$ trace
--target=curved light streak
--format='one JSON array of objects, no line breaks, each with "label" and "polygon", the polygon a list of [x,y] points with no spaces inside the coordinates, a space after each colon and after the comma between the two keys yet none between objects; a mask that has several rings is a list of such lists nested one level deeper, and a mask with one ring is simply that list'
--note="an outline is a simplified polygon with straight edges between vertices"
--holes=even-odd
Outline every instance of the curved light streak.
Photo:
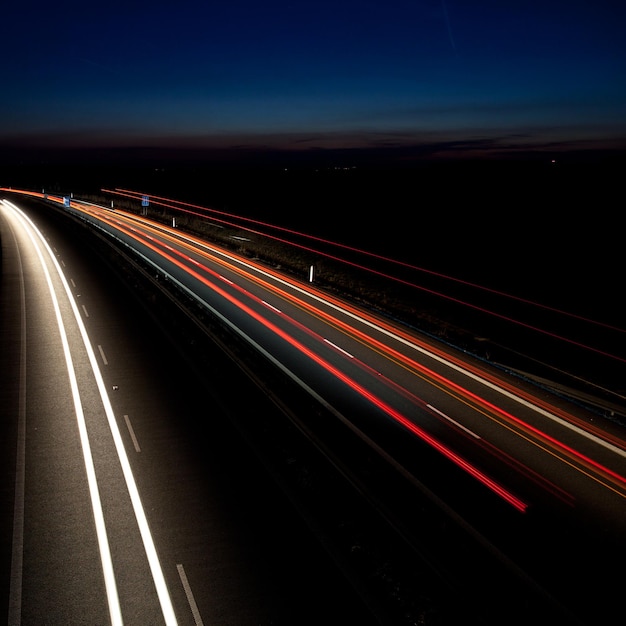
[{"label": "curved light streak", "polygon": [[[511,317],[462,300],[438,291],[433,290],[398,277],[328,253],[264,232],[245,227],[233,222],[214,218],[217,221],[239,228],[243,228],[249,232],[266,237],[283,244],[301,249],[367,272],[380,277],[424,292],[513,324],[591,352],[610,359],[626,363],[626,359],[608,352]],[[621,333],[626,330],[569,313],[501,292],[434,272],[427,272],[433,275],[496,294],[504,297],[522,301],[533,306],[548,309],[554,312],[576,318],[585,322],[599,325]],[[238,219],[255,222],[307,238],[347,249],[376,258],[394,263],[399,263],[390,259],[354,248],[288,229],[285,229],[247,218],[239,217]],[[126,192],[107,190],[101,190],[108,193],[114,193],[138,200],[141,196],[136,192]],[[168,204],[156,202],[162,206],[180,211],[186,211],[179,207]],[[401,264],[412,269],[425,272],[427,270],[406,264]],[[202,208],[197,205],[190,205],[176,201],[180,204]],[[199,216],[207,218],[206,214],[193,213]],[[160,198],[169,202],[173,200]],[[159,198],[159,196],[148,196],[154,198]]]},{"label": "curved light streak", "polygon": [[[169,626],[176,626],[177,621],[147,519],[122,438],[98,363],[86,330],[69,286],[55,256],[42,235],[27,217],[20,211],[21,215],[31,226],[45,248],[57,271],[66,293],[82,338],[99,391],[133,508],[157,593],[165,623]],[[110,554],[106,540],[106,532],[99,497],[97,493],[97,484],[92,460],[88,470],[90,482],[93,482],[92,503],[94,511],[98,511],[97,522],[99,529],[99,540],[102,544],[101,551],[103,555],[112,622],[116,624],[122,624]],[[80,427],[83,444],[89,451],[89,443],[84,418],[81,418]],[[82,409],[80,398],[75,398],[82,417]],[[63,321],[59,316],[59,325],[64,336]],[[72,382],[73,389],[77,384]]]},{"label": "curved light streak", "polygon": [[[508,385],[501,379],[490,376],[483,370],[479,371],[463,362],[461,367],[454,368],[486,386],[487,385],[530,408],[592,440],[622,457],[626,457],[626,452],[623,448],[623,442],[615,439],[612,444],[598,434],[588,432],[594,425],[583,424],[572,416],[519,389],[508,386],[513,393],[506,392],[502,387]],[[379,353],[415,371],[419,371],[431,381],[438,377],[443,385],[442,390],[450,391],[449,379],[442,377],[423,365],[350,325],[319,309],[311,307],[304,302],[277,288],[265,280],[253,277],[249,273],[228,264],[229,269],[256,282],[279,297],[304,310],[367,345]],[[454,358],[447,354],[442,359],[434,356],[443,354],[430,345],[427,350],[415,345],[415,339],[406,335],[396,328],[392,328],[379,319],[369,320],[364,312],[356,310],[348,304],[338,301],[331,296],[319,298],[311,287],[304,288],[295,282],[267,269],[258,267],[250,262],[236,259],[236,261],[263,273],[271,275],[274,280],[285,283],[310,297],[315,298],[360,322],[365,324],[386,335],[404,343],[449,367],[453,367]],[[196,245],[200,245],[218,253],[203,242],[192,237],[184,237]],[[197,253],[197,248],[182,241],[183,245]],[[172,233],[169,229],[159,226],[159,232]],[[181,236],[177,234],[175,240],[181,242]],[[497,384],[490,385],[485,378]],[[198,263],[191,258],[192,263]],[[225,257],[233,258],[230,254]]]},{"label": "curved light streak", "polygon": [[[617,473],[540,430],[467,389],[386,345],[367,334],[318,309],[313,309],[300,300],[295,299],[285,292],[277,290],[264,280],[255,280],[265,288],[269,289],[301,308],[305,308],[311,313],[343,331],[352,335],[378,352],[415,371],[420,373],[447,393],[454,392],[477,406],[481,406],[489,414],[500,417],[510,424],[514,424],[524,432],[531,433],[534,437],[571,458],[576,458],[582,465],[608,477],[621,485],[626,485],[626,479]],[[146,237],[158,247],[163,248],[219,279],[223,281],[223,277],[194,259],[150,236],[142,233],[131,226],[126,227],[116,220],[108,217],[109,222],[116,221],[118,227],[132,237],[142,239]],[[234,284],[236,289],[256,301],[261,300]],[[285,317],[292,325],[296,325],[310,334],[310,330],[304,327],[291,318]],[[185,266],[168,256],[169,260],[185,270]],[[424,405],[423,401],[412,396],[418,403]],[[159,253],[158,249],[150,246],[153,251]],[[617,449],[618,453],[624,454],[623,450]],[[246,278],[252,278],[247,273]],[[146,220],[141,220],[143,225]],[[397,389],[398,385],[392,384]]]},{"label": "curved light streak", "polygon": [[[520,512],[524,512],[529,508],[527,504],[490,477],[407,418],[326,360],[245,304],[195,270],[182,263],[171,254],[163,250],[163,246],[151,238],[127,231],[129,235],[139,239],[141,243],[181,269],[245,313],[314,362],[365,398],[371,403],[428,444],[506,501]],[[174,253],[182,254],[172,248],[164,246]],[[200,265],[196,260],[188,259],[195,264]],[[212,273],[209,269],[202,266],[202,269]]]},{"label": "curved light streak", "polygon": [[[560,450],[566,455],[587,467],[608,476],[620,484],[624,484],[624,478],[617,473],[595,462],[587,456],[549,436],[545,433],[521,420],[515,416],[502,410],[492,403],[488,402],[479,396],[470,392],[463,387],[438,374],[432,370],[421,365],[391,348],[349,325],[317,309],[312,308],[301,301],[287,295],[283,291],[269,285],[265,281],[261,281],[265,288],[270,288],[278,295],[289,300],[298,307],[307,309],[309,313],[325,319],[326,322],[347,333],[389,358],[403,364],[407,367],[420,372],[429,378],[431,382],[438,381],[447,392],[454,391],[478,406],[482,406],[485,411],[499,416],[549,445]],[[186,256],[169,246],[165,246],[166,249],[198,267],[204,268],[204,271],[215,274],[212,270],[200,265],[196,260]],[[362,313],[359,311],[359,320],[363,321]],[[342,302],[342,311],[348,308]],[[311,289],[306,289],[307,294],[311,296]],[[394,334],[398,331],[394,328],[393,332],[396,339],[399,338]],[[467,374],[466,364],[462,370]],[[416,348],[413,342],[411,338],[411,347]],[[159,226],[159,230],[166,231],[163,227]],[[180,242],[180,237],[177,233],[176,238]],[[165,245],[157,242],[158,247]],[[174,259],[170,258],[171,262],[177,263]],[[617,451],[623,454],[623,450],[617,449]],[[380,332],[391,332],[384,329]],[[118,222],[117,228],[122,228]],[[498,384],[503,383],[498,378]],[[556,417],[550,414],[551,419]],[[533,403],[532,408],[536,408]],[[162,254],[156,249],[157,253]],[[588,435],[587,431],[583,432]]]},{"label": "curved light streak", "polygon": [[[212,208],[155,195],[142,193],[118,188],[114,190],[102,189],[102,192],[120,195],[135,199],[140,199],[144,196],[157,200],[156,204],[202,217],[208,217],[207,213],[227,216],[241,221],[266,227],[282,232],[350,251],[371,258],[440,278],[477,289],[484,292],[496,295],[591,324],[599,326],[622,333],[626,333],[626,329],[611,325],[528,299],[448,275],[359,248],[323,238],[259,220],[242,216],[236,216],[230,213]],[[272,234],[252,230],[235,222],[228,222],[224,220],[217,220],[229,225],[238,227],[273,239]],[[205,213],[196,213],[180,207],[188,207],[201,210]],[[166,204],[162,201],[175,204]],[[287,242],[294,246],[293,242]]]},{"label": "curved light streak", "polygon": [[[48,288],[56,319],[63,350],[79,434],[89,489],[90,498],[105,585],[111,624],[115,626],[123,624],[119,599],[108,538],[95,470],[77,378],[68,339],[54,286],[39,243],[32,232],[38,232],[36,228],[18,207],[9,202],[4,202],[5,206],[11,209],[29,238],[37,254]],[[48,249],[49,256],[54,259],[52,252]],[[47,247],[46,242],[41,242]]]}]

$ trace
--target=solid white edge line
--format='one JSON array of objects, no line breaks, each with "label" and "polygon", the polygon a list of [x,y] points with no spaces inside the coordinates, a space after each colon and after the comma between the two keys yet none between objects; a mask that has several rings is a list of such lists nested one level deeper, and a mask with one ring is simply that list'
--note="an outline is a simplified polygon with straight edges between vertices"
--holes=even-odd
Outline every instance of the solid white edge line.
[{"label": "solid white edge line", "polygon": [[19,277],[21,314],[20,319],[20,346],[19,371],[17,444],[16,448],[14,505],[10,581],[9,587],[8,626],[19,626],[21,622],[21,613],[23,581],[24,515],[25,493],[26,419],[26,400],[25,396],[26,374],[26,301],[22,259],[13,228],[9,222],[10,231],[15,242],[18,263],[20,267]]}]

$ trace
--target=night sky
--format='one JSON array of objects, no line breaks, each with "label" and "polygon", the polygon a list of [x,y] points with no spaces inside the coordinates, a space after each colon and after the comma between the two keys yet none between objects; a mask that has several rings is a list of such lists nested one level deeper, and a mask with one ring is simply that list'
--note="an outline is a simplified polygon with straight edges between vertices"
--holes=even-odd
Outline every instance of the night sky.
[{"label": "night sky", "polygon": [[335,150],[384,150],[436,159],[460,156],[510,156],[533,150],[549,157],[568,151],[626,148],[626,1],[610,0],[339,0],[193,1],[133,0],[34,2],[26,1],[3,3],[0,45],[2,97],[0,101],[0,153],[3,160],[65,149],[98,151],[123,148],[157,153],[273,150],[302,153]]}]

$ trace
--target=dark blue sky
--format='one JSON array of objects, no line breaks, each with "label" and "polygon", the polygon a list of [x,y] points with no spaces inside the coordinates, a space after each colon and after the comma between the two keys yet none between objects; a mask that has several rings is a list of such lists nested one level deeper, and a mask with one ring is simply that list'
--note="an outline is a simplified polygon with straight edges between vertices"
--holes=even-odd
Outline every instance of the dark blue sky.
[{"label": "dark blue sky", "polygon": [[315,149],[398,148],[437,158],[460,155],[506,155],[529,149],[552,155],[562,150],[614,147],[626,149],[626,2],[602,0],[319,0],[139,1],[30,2],[26,0],[3,4],[0,46],[2,97],[0,101],[0,147],[4,152],[68,147],[84,149],[118,147],[163,148],[311,150]]}]

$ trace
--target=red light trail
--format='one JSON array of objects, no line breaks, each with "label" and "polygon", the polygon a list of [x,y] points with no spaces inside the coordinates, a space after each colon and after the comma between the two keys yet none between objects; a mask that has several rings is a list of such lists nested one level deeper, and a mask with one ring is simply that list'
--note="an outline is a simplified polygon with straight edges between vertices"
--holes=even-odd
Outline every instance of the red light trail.
[{"label": "red light trail", "polygon": [[[227,301],[354,391],[396,422],[484,485],[520,512],[524,512],[529,508],[527,503],[448,446],[415,423],[408,417],[315,351],[218,284],[226,280],[219,273],[186,254],[126,223],[122,218],[135,221],[141,218],[100,207],[88,206],[72,201],[71,207],[85,212],[94,211],[98,217],[184,271]],[[614,471],[554,437],[462,386],[353,326],[260,278],[245,274],[249,279],[341,331],[389,359],[426,378],[432,383],[492,416],[500,418],[531,438],[575,461],[582,467],[602,475],[623,489],[626,484],[626,479],[618,472]],[[564,501],[572,503],[571,496],[516,460],[482,440],[481,445]],[[229,281],[230,288],[245,297],[269,307],[293,327],[305,332],[319,343],[327,343],[325,339],[294,319],[286,315],[243,288]],[[429,405],[406,389],[381,375],[376,378],[422,408],[430,409]],[[358,367],[370,373],[375,371],[365,363],[351,357]],[[213,259],[241,275],[245,272],[217,259]],[[157,226],[148,220],[140,219],[148,229]],[[48,196],[48,199],[62,204],[65,199]],[[177,242],[192,247],[177,235]],[[42,194],[28,192],[33,196],[41,198]],[[393,332],[402,336],[402,332],[394,328]],[[560,413],[568,421],[574,418]],[[335,298],[327,297],[331,303],[336,302]],[[525,395],[531,403],[536,399]],[[293,282],[282,275],[281,280]],[[270,274],[277,275],[270,270],[262,269]],[[349,305],[341,303],[342,307],[350,309]],[[549,405],[538,403],[552,411]],[[498,379],[494,384],[505,385]],[[171,230],[158,226],[163,232]],[[204,255],[204,251],[192,248]],[[358,311],[359,316],[368,315]],[[376,319],[376,324],[385,324]]]},{"label": "red light trail", "polygon": [[175,258],[171,252],[221,281],[219,274],[177,251],[138,231],[127,228],[118,223],[117,227],[195,278],[288,343],[304,355],[351,388],[396,421],[502,498],[520,512],[526,512],[528,505],[497,482],[403,415],[313,351],[241,301],[235,298],[215,283],[209,280],[197,271]]},{"label": "red light trail", "polygon": [[[298,248],[394,282],[423,292],[526,329],[609,359],[618,361],[626,364],[626,358],[553,332],[537,326],[446,294],[338,256],[261,231],[255,230],[238,223],[217,218],[211,218],[221,223],[246,230],[251,233],[263,236],[282,244]],[[452,281],[487,292],[579,320],[583,322],[603,327],[619,333],[626,333],[626,330],[516,296],[482,286],[408,264],[356,248],[264,222],[230,214],[201,206],[169,199],[158,196],[148,196],[157,200],[155,204],[182,212],[206,218],[207,212],[236,217],[240,220],[256,224],[348,250],[364,255]],[[103,189],[104,192],[123,196],[137,200],[146,195],[127,190],[111,190]],[[206,213],[199,213],[184,209],[179,205],[202,209]]]}]

